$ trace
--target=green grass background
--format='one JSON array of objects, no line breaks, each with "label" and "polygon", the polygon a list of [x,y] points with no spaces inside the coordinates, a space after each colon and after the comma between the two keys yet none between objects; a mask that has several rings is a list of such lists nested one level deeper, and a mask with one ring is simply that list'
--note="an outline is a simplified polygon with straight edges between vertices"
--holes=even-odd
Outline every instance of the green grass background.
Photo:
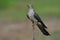
[{"label": "green grass background", "polygon": [[[57,17],[57,18],[60,18],[60,0],[0,0],[0,17],[6,17],[7,16],[8,17],[9,14],[11,15],[9,17],[11,17],[12,18],[12,20],[16,20],[16,19],[21,20],[26,18],[26,15],[28,13],[28,9],[26,5],[30,3],[32,4],[37,14],[38,13],[40,17],[41,16],[41,17]],[[8,10],[10,10],[8,11]],[[11,10],[12,10],[12,11]],[[8,12],[8,13],[7,13]],[[7,14],[8,14],[8,15]]]}]

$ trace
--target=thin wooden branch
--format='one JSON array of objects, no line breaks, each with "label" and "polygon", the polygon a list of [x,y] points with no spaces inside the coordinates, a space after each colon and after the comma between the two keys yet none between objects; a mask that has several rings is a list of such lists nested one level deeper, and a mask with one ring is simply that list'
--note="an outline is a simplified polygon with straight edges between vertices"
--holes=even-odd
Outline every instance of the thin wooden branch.
[{"label": "thin wooden branch", "polygon": [[32,25],[33,29],[33,40],[36,40],[35,33],[35,29],[34,24]]}]

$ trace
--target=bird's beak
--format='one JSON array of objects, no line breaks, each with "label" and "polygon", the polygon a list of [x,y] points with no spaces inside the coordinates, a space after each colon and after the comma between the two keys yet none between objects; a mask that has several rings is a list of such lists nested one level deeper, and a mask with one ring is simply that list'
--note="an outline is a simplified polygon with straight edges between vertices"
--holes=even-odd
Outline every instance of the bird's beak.
[{"label": "bird's beak", "polygon": [[29,8],[29,5],[26,6]]}]

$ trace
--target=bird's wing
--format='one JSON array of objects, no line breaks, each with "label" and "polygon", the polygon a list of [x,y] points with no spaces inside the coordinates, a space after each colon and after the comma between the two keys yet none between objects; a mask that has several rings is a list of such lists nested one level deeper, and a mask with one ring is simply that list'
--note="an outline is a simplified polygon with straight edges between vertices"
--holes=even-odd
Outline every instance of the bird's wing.
[{"label": "bird's wing", "polygon": [[38,13],[37,15],[35,12],[34,17],[38,22],[40,22],[42,27],[47,28],[44,23],[43,23],[41,19],[38,15]]}]

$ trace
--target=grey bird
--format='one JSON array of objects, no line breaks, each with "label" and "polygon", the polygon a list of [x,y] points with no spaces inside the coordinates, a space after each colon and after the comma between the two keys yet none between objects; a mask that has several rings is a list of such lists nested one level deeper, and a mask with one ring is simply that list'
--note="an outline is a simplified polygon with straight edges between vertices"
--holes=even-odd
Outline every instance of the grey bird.
[{"label": "grey bird", "polygon": [[49,36],[50,35],[46,29],[48,28],[46,26],[38,15],[34,10],[34,9],[30,3],[28,6],[27,4],[27,6],[29,10],[27,16],[27,18],[31,21],[34,26],[35,23],[44,35]]}]

